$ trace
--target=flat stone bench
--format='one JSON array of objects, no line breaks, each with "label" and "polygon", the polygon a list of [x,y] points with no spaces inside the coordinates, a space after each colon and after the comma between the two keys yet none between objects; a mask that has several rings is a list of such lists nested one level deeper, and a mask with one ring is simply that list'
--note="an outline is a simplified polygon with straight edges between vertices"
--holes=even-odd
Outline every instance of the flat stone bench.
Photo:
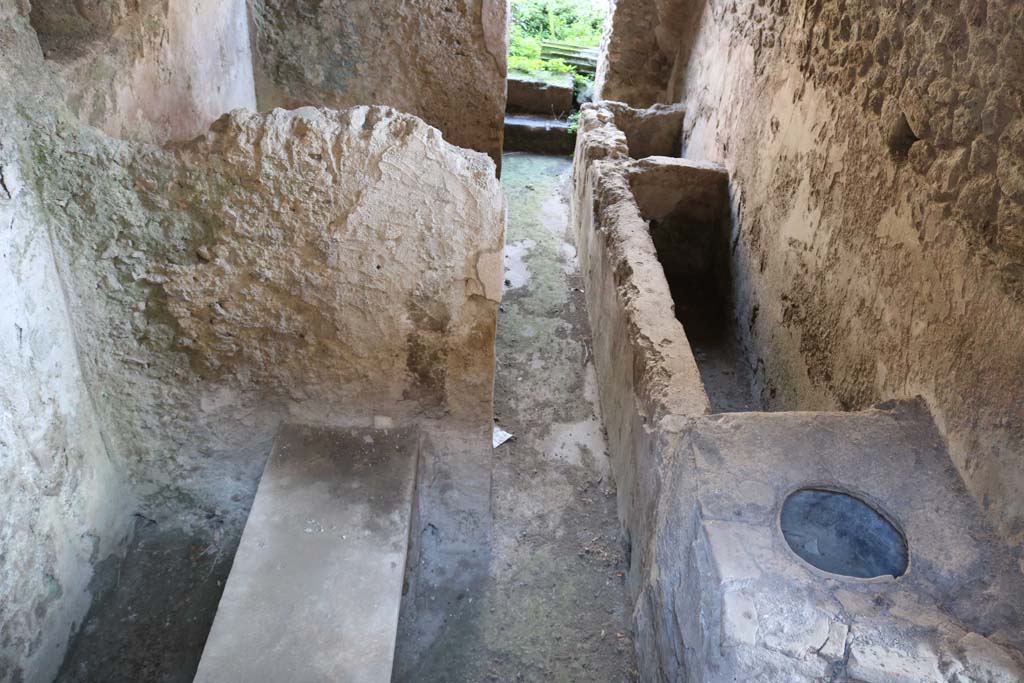
[{"label": "flat stone bench", "polygon": [[194,681],[203,683],[316,682],[323,681],[386,683],[391,677],[409,535],[419,447],[419,435],[413,430],[332,429],[287,425],[281,429],[264,472]]}]

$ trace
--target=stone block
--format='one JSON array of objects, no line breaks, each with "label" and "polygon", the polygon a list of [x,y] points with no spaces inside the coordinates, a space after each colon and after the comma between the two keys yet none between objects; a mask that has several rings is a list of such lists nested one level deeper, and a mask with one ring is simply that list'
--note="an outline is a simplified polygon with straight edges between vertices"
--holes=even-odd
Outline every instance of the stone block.
[{"label": "stone block", "polygon": [[568,116],[573,108],[573,94],[574,90],[572,76],[568,74],[552,74],[541,77],[534,77],[526,74],[510,73],[508,80],[508,93],[506,111],[510,113],[534,114],[558,118]]},{"label": "stone block", "polygon": [[277,681],[380,683],[390,681],[409,538],[420,437],[413,431],[364,429],[338,430],[288,425],[281,430],[265,470],[195,678],[198,683],[271,683]]}]

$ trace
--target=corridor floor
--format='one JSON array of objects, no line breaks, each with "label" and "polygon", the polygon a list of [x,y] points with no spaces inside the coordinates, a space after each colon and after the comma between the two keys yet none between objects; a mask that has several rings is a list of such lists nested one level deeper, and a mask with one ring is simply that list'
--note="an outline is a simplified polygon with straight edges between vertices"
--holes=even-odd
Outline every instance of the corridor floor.
[{"label": "corridor floor", "polygon": [[486,591],[451,617],[442,636],[409,680],[456,681],[618,682],[635,680],[624,595],[624,561],[615,509],[615,495],[600,418],[582,285],[568,219],[569,158],[515,153],[505,155],[502,180],[509,202],[504,299],[498,325],[495,407],[497,425],[516,436],[496,449],[492,487],[493,539],[491,568]]}]

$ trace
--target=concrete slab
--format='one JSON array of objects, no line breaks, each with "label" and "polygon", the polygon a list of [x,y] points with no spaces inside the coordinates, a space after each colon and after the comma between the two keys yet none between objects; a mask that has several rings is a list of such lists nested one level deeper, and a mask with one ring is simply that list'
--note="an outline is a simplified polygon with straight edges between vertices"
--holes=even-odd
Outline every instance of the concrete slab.
[{"label": "concrete slab", "polygon": [[418,434],[411,430],[332,429],[287,425],[282,428],[265,470],[194,681],[202,683],[258,683],[264,681],[378,683],[390,680],[408,544],[419,446]]},{"label": "concrete slab", "polygon": [[[852,681],[882,682],[1024,681],[1024,575],[1020,572],[1021,550],[1003,545],[965,488],[922,402],[892,402],[858,413],[747,413],[696,418],[680,443],[674,464],[664,475],[660,511],[652,554],[657,569],[640,602],[649,622],[674,624],[672,637],[685,646],[682,662],[689,676],[705,683],[846,680],[832,677],[842,670]],[[905,537],[911,562],[904,575],[862,578],[823,571],[796,554],[779,528],[781,508],[792,492],[807,488],[849,493],[884,515]],[[849,519],[835,519],[839,533],[857,534]],[[825,555],[833,549],[814,546]]]}]

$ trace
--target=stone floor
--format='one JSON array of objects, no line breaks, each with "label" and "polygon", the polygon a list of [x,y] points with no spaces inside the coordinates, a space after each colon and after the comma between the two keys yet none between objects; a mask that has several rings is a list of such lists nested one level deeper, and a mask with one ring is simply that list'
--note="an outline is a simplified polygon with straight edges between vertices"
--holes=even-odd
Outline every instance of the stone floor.
[{"label": "stone floor", "polygon": [[636,680],[623,586],[624,561],[615,511],[615,497],[599,412],[582,286],[568,223],[567,194],[570,158],[509,153],[504,159],[502,181],[510,201],[506,256],[506,290],[498,327],[496,389],[496,421],[516,438],[496,449],[492,494],[494,539],[489,583],[481,595],[465,597],[447,620],[445,631],[416,669],[400,676],[409,681],[475,681],[612,682]]},{"label": "stone floor", "polygon": [[[582,286],[569,227],[567,195],[570,158],[515,153],[504,156],[503,182],[509,201],[505,296],[499,323],[497,348],[496,411],[498,425],[516,437],[495,450],[492,502],[494,515],[492,561],[487,587],[478,595],[466,594],[451,611],[441,636],[413,668],[400,673],[397,680],[456,683],[481,681],[616,682],[636,680],[624,595],[624,565],[615,500],[598,405]],[[113,568],[108,587],[96,587],[106,598],[97,602],[67,658],[59,680],[64,682],[128,680],[172,682],[191,681],[235,550],[220,537],[193,536],[142,520],[124,565]]]}]

